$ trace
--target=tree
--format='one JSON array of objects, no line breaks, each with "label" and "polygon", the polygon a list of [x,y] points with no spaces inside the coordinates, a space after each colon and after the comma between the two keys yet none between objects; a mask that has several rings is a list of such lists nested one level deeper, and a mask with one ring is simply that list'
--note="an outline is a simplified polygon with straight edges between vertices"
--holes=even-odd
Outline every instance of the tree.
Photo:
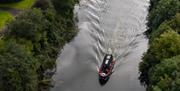
[{"label": "tree", "polygon": [[[0,45],[0,90],[5,91],[37,91],[37,89],[41,89],[42,84],[47,86],[52,76],[52,72],[50,75],[48,72],[55,68],[56,59],[60,50],[64,45],[66,43],[70,41],[76,35],[77,31],[75,31],[73,19],[73,8],[76,0],[57,0],[58,3],[55,3],[58,14],[56,12],[53,7],[49,6],[43,5],[46,1],[39,0],[36,6],[42,9],[33,8],[25,11],[19,15],[12,21],[8,24],[6,32],[1,40]],[[57,7],[61,7],[60,11]]]},{"label": "tree", "polygon": [[178,0],[160,0],[154,8],[153,6],[153,8],[150,12],[148,16],[148,20],[149,20],[148,24],[149,28],[150,28],[148,32],[150,32],[150,33],[157,28],[158,28],[159,25],[166,20],[168,20],[172,18],[174,16],[175,16],[176,13],[180,12],[180,1]]},{"label": "tree", "polygon": [[179,35],[180,33],[180,13],[177,13],[176,16],[171,19],[171,20],[163,22],[155,31],[154,29],[154,33],[153,31],[151,35],[150,33],[150,42],[154,40],[154,38],[156,38],[160,36],[160,35],[168,30],[174,31],[178,33]]},{"label": "tree", "polygon": [[43,10],[45,10],[51,7],[50,1],[48,0],[37,0],[33,6],[34,7],[39,8]]},{"label": "tree", "polygon": [[66,23],[65,23],[63,18],[61,18],[58,16],[56,14],[53,9],[47,9],[42,11],[41,9],[30,9],[18,16],[17,16],[15,20],[11,22],[8,26],[8,31],[3,38],[5,41],[11,39],[15,39],[16,43],[22,45],[26,46],[29,52],[36,58],[39,63],[39,65],[37,69],[36,70],[38,74],[38,78],[39,82],[40,82],[46,79],[50,79],[50,76],[45,75],[44,73],[48,70],[54,69],[56,61],[57,55],[60,50],[64,45],[66,43],[70,41],[75,35],[77,31],[73,30],[73,29],[71,26],[70,28],[66,26]]},{"label": "tree", "polygon": [[161,34],[159,38],[155,38],[150,45],[150,48],[149,48],[147,53],[145,54],[143,58],[143,62],[140,63],[140,68],[139,66],[141,74],[140,77],[141,82],[147,84],[147,86],[150,82],[148,81],[150,80],[149,77],[149,71],[155,66],[160,63],[161,63],[161,61],[165,59],[170,58],[172,57],[180,54],[180,36],[177,32],[169,30],[170,31],[166,30],[168,31],[166,32],[162,34]]},{"label": "tree", "polygon": [[32,41],[32,42],[36,42],[40,40],[41,35],[40,35],[42,30],[46,27],[46,22],[42,22],[44,21],[44,18],[42,12],[38,9],[31,9],[33,10],[28,10],[17,17],[16,16],[16,20],[12,21],[9,25],[8,27],[9,33],[7,33],[6,37],[12,37],[16,39],[21,39],[21,38]]},{"label": "tree", "polygon": [[37,75],[36,71],[38,63],[35,58],[31,56],[27,50],[25,50],[24,46],[23,46],[16,44],[14,40],[2,41],[1,39],[0,50],[0,87],[1,91],[37,91],[38,87],[37,89],[38,84]]},{"label": "tree", "polygon": [[180,54],[180,13],[179,15],[180,9],[180,1],[178,0],[152,0],[150,1],[151,5],[149,11],[148,19],[148,23],[147,24],[149,28],[147,32],[146,32],[149,38],[150,36],[150,42],[149,44],[150,46],[148,50],[144,55],[142,59],[143,59],[139,66],[140,73],[140,77],[139,77],[142,84],[147,85],[147,91],[180,91],[180,74],[178,65],[179,65],[180,56],[176,56]]},{"label": "tree", "polygon": [[150,6],[149,10],[150,12],[153,8],[154,7],[157,5],[160,0],[150,0]]},{"label": "tree", "polygon": [[58,0],[52,0],[53,4],[55,8],[58,13],[64,16],[68,16],[72,17],[73,13],[73,11],[74,5],[77,0],[60,0],[62,1]]},{"label": "tree", "polygon": [[156,87],[157,87],[163,91],[178,91],[180,90],[179,86],[180,86],[179,80],[180,82],[179,78],[180,80],[180,65],[179,67],[180,61],[180,55],[178,56],[177,56],[163,60],[160,64],[156,65],[150,72],[150,76],[151,84],[152,85]]},{"label": "tree", "polygon": [[169,30],[170,31],[166,30],[168,31],[166,32],[161,35],[160,34],[160,38],[156,38],[152,44],[151,47],[152,52],[156,59],[161,60],[165,58],[169,58],[177,55],[180,54],[180,45],[179,47],[180,43],[180,36],[177,32]]}]

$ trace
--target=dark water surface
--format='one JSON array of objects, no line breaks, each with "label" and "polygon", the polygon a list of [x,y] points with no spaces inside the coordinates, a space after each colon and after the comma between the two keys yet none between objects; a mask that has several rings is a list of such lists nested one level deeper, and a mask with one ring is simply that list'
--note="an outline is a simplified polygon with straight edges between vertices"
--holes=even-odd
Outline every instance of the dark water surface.
[{"label": "dark water surface", "polygon": [[[57,60],[57,71],[53,78],[55,82],[55,86],[50,91],[145,91],[144,87],[140,85],[138,78],[139,74],[138,73],[138,65],[141,60],[142,55],[147,49],[147,45],[148,41],[143,34],[146,29],[146,18],[148,11],[149,0],[81,0],[79,5],[75,6],[75,14],[80,22],[77,23],[79,32],[73,41],[66,45],[62,51],[62,53]],[[110,79],[104,87],[99,84],[98,77],[97,66],[101,65],[104,55],[109,52],[113,54],[116,58],[115,71],[112,75]]]}]

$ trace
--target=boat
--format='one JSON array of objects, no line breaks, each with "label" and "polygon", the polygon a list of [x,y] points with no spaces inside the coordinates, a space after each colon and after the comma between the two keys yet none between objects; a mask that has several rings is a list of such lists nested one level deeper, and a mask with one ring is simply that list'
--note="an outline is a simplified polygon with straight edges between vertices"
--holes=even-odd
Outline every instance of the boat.
[{"label": "boat", "polygon": [[114,67],[115,63],[115,61],[112,54],[106,54],[104,58],[101,66],[100,66],[98,74],[99,74],[99,81],[101,85],[107,84],[106,83],[109,79],[111,75],[113,72]]}]

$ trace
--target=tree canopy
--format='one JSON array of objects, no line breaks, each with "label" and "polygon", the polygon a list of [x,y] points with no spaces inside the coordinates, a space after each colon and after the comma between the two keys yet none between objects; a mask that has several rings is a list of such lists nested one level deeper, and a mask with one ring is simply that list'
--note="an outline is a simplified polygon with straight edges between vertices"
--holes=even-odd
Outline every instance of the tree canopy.
[{"label": "tree canopy", "polygon": [[143,84],[147,86],[147,91],[179,91],[180,89],[180,83],[179,64],[180,56],[179,58],[180,52],[180,5],[180,1],[178,0],[151,0],[151,4],[148,17],[148,25],[149,29],[147,34],[149,37],[149,47],[148,51],[144,54],[143,59],[139,66],[140,74],[140,80]]},{"label": "tree canopy", "polygon": [[[43,1],[39,0],[39,2],[34,5],[34,8],[29,9],[22,12],[22,13],[15,17],[15,19],[8,24],[6,30],[7,30],[3,36],[0,41],[0,91],[44,91],[41,86],[49,86],[51,79],[53,71],[56,66],[56,59],[60,50],[66,43],[71,41],[77,32],[73,23],[73,18],[68,18],[54,9],[52,4],[48,0],[48,5],[42,5]],[[59,0],[58,6],[63,7],[62,3],[73,3],[72,5],[65,8],[72,11],[73,7],[75,3],[68,1],[64,0],[64,1]],[[68,16],[72,16],[74,12],[69,12],[65,10],[60,11],[66,14]]]},{"label": "tree canopy", "polygon": [[163,60],[161,64],[156,65],[152,70],[150,75],[151,83],[153,86],[153,91],[157,91],[155,89],[157,88],[161,90],[159,91],[179,91],[180,89],[180,65],[179,67],[180,63],[180,55],[178,56],[177,56],[167,59]]},{"label": "tree canopy", "polygon": [[8,41],[0,41],[1,42],[0,47],[0,87],[1,91],[37,91],[38,87],[37,89],[38,80],[37,79],[36,68],[38,64],[36,60],[26,51],[25,47],[17,44],[14,41],[10,40]]},{"label": "tree canopy", "polygon": [[148,20],[149,20],[148,24],[149,28],[150,28],[148,32],[153,32],[154,29],[158,28],[159,25],[165,21],[171,19],[174,15],[175,17],[176,13],[180,12],[180,1],[178,0],[161,0],[157,1],[159,2],[155,1],[156,5],[154,5],[154,6],[151,10],[148,16]]},{"label": "tree canopy", "polygon": [[180,54],[180,36],[177,32],[169,30],[169,31],[166,32],[160,35],[160,37],[153,40],[148,51],[144,56],[143,58],[143,62],[140,63],[140,69],[141,75],[140,77],[141,81],[147,83],[145,84],[149,84],[149,75],[148,75],[150,70],[157,64],[158,64],[163,60],[167,58],[171,58],[172,57]]}]

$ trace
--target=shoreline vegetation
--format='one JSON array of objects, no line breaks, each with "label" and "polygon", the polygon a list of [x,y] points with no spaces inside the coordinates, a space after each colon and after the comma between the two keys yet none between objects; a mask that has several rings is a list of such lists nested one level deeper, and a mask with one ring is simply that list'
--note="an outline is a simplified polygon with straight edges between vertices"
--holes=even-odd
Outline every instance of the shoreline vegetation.
[{"label": "shoreline vegetation", "polygon": [[144,55],[142,59],[144,60],[141,62],[139,67],[140,75],[139,80],[140,78],[141,83],[147,87],[147,91],[180,91],[180,1],[178,0],[150,0],[151,5],[149,9],[148,22],[147,24],[149,28],[146,33],[149,38],[149,48],[148,50]]},{"label": "shoreline vegetation", "polygon": [[65,44],[69,42],[74,38],[78,31],[76,30],[75,25],[73,19],[74,18],[73,13],[74,6],[79,0],[37,0],[35,4],[34,4],[32,8],[28,8],[24,10],[19,14],[11,21],[6,25],[6,30],[0,40],[0,90],[3,91],[47,91],[51,85],[51,78],[54,73],[54,70],[56,66],[56,59],[58,54]]}]

